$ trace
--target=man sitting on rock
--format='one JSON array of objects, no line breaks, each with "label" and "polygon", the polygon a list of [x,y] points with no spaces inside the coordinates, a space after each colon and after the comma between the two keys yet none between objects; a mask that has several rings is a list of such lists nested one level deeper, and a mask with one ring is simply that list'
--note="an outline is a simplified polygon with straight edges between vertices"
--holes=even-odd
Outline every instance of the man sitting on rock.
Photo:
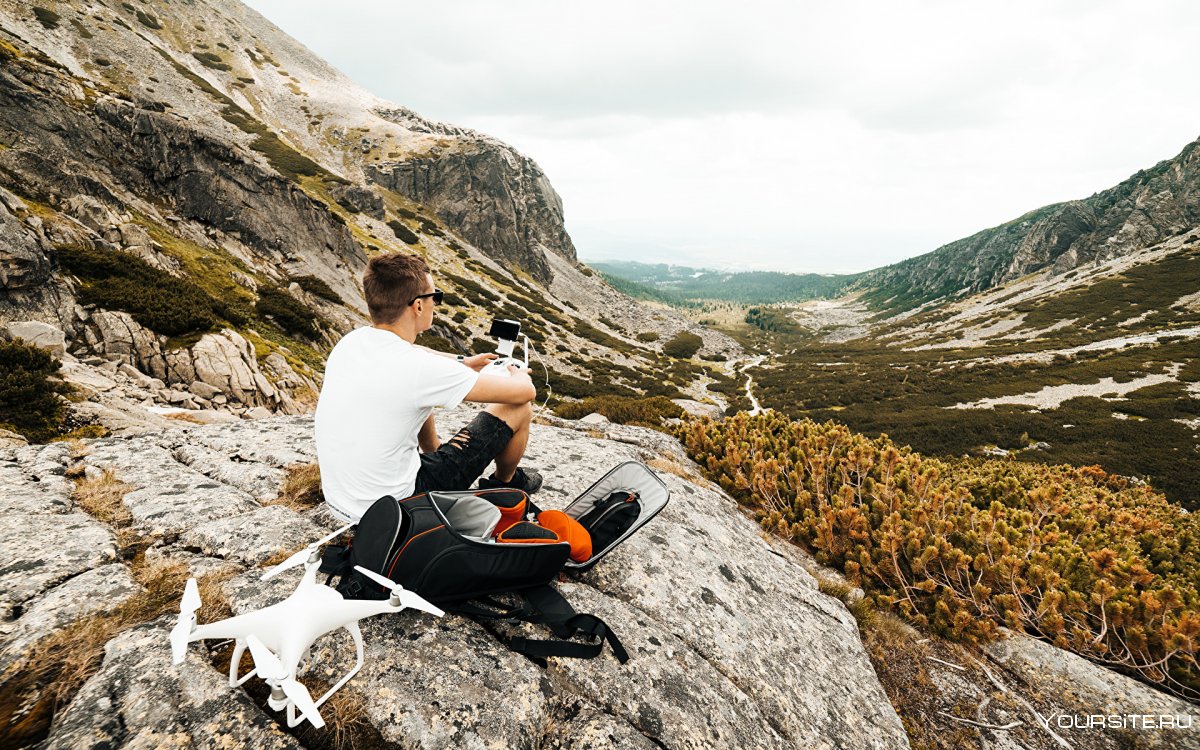
[{"label": "man sitting on rock", "polygon": [[[431,327],[435,308],[444,294],[435,288],[428,264],[418,255],[386,254],[370,259],[362,284],[373,325],[354,330],[342,338],[329,355],[315,417],[316,445],[325,499],[334,514],[355,523],[373,502],[386,495],[402,498],[428,490],[467,490],[494,459],[496,466],[493,476],[480,479],[479,487],[511,487],[534,493],[543,482],[536,472],[519,468],[528,440],[535,389],[527,370],[510,365],[508,378],[479,373],[497,354],[489,353],[467,357],[442,354],[414,344],[417,335]],[[449,441],[440,443],[432,411],[435,407],[452,408],[464,400],[486,403],[487,407]]]}]

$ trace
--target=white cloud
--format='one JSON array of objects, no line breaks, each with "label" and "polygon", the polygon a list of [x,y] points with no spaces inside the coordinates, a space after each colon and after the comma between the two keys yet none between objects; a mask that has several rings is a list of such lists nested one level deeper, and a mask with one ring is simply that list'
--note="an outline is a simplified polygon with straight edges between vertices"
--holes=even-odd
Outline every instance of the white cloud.
[{"label": "white cloud", "polygon": [[1084,197],[1176,153],[1200,132],[1200,99],[1194,91],[1200,6],[1181,0],[1154,2],[1025,1],[988,5],[954,2],[745,3],[617,1],[588,5],[537,0],[406,3],[252,0],[251,5],[372,91],[424,114],[494,134],[538,160],[564,199],[568,225],[583,258],[630,257],[815,271],[861,270],[915,255],[1050,202]]}]

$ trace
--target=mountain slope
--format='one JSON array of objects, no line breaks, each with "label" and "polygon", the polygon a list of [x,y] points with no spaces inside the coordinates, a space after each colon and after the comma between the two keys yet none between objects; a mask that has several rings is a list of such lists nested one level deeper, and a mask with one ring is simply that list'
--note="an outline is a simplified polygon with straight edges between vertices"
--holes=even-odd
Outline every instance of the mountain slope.
[{"label": "mountain slope", "polygon": [[[422,252],[449,300],[438,324],[420,343],[448,351],[483,351],[494,345],[482,337],[493,315],[521,319],[547,366],[557,398],[605,394],[710,397],[703,383],[724,377],[718,368],[663,358],[660,344],[636,339],[635,332],[654,331],[664,340],[694,325],[667,310],[646,311],[580,265],[562,222],[562,202],[535,163],[494,138],[426,119],[365,92],[257,14],[233,0],[127,3],[59,2],[50,7],[3,0],[0,9],[0,217],[6,241],[0,248],[0,326],[34,320],[63,331],[67,375],[84,399],[74,410],[83,423],[162,426],[150,410],[301,411],[313,402],[325,353],[343,333],[366,321],[359,281],[368,256],[383,251]],[[706,355],[724,357],[738,350],[729,338],[700,329]]]},{"label": "mountain slope", "polygon": [[853,286],[873,308],[889,312],[903,311],[939,299],[960,297],[1005,283],[1046,267],[1059,274],[1095,262],[1100,263],[1157,243],[1188,230],[1200,223],[1200,140],[1187,145],[1177,156],[1137,173],[1116,186],[1080,200],[1046,206],[1000,226],[987,229],[927,254],[867,273]]}]

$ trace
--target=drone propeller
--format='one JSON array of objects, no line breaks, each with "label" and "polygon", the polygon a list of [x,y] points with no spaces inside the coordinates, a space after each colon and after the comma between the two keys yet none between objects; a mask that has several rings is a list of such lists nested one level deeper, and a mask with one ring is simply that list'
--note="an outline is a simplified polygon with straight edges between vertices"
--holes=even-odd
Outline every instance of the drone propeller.
[{"label": "drone propeller", "polygon": [[307,562],[311,555],[323,544],[348,530],[350,526],[348,525],[318,540],[292,555],[281,563],[273,567],[261,576],[260,580],[265,581],[287,570]]},{"label": "drone propeller", "polygon": [[359,566],[354,566],[356,570],[382,586],[391,590],[394,597],[398,598],[401,604],[407,608],[418,609],[434,615],[440,617],[444,614],[443,610],[436,607],[415,593],[407,590],[401,585],[374,572]]},{"label": "drone propeller", "polygon": [[314,727],[322,728],[325,724],[307,688],[295,679],[288,676],[288,672],[273,652],[255,636],[251,634],[246,637],[246,641],[259,674],[263,679],[277,681],[287,698]]},{"label": "drone propeller", "polygon": [[185,586],[185,590],[180,605],[180,613],[176,624],[170,634],[173,661],[176,665],[182,663],[185,657],[189,637],[195,624],[195,612],[202,604],[195,577],[189,578]]}]

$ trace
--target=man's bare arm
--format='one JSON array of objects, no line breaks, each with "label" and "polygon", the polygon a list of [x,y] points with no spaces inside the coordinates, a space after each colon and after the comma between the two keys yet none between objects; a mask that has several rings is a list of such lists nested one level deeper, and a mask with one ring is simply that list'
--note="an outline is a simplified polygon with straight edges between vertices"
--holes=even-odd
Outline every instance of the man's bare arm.
[{"label": "man's bare arm", "polygon": [[479,377],[474,386],[465,397],[466,401],[486,403],[514,404],[518,405],[533,401],[536,397],[536,390],[527,371],[515,366],[509,366],[510,377],[503,377],[484,374]]},{"label": "man's bare arm", "polygon": [[430,414],[419,430],[418,437],[418,444],[421,452],[429,453],[437,450],[440,446],[440,442],[437,435],[434,415]]}]

